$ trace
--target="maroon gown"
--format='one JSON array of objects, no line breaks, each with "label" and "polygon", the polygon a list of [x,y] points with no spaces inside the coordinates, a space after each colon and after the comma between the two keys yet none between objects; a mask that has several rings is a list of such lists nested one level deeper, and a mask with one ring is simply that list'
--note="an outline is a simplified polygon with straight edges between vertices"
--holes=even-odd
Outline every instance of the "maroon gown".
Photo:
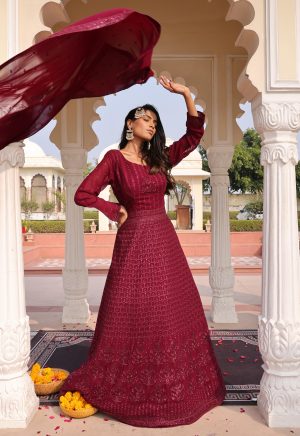
[{"label": "maroon gown", "polygon": [[[126,208],[129,216],[117,231],[112,257],[99,310],[95,331],[88,357],[81,367],[71,373],[60,392],[79,390],[86,400],[103,412],[127,424],[144,427],[167,427],[193,423],[209,410],[223,402],[225,395],[225,385],[213,351],[207,323],[198,290],[173,225],[165,211],[164,196],[166,185],[166,176],[160,173],[153,175],[149,174],[149,166],[130,162],[118,149],[110,149],[94,170],[84,179],[75,194],[75,204],[97,208],[112,220],[118,221],[120,204]],[[197,116],[187,115],[187,130],[185,135],[169,147],[169,156],[173,167],[197,147],[203,134],[204,113],[199,112]],[[107,185],[111,185],[119,204],[99,198],[99,194]]]}]

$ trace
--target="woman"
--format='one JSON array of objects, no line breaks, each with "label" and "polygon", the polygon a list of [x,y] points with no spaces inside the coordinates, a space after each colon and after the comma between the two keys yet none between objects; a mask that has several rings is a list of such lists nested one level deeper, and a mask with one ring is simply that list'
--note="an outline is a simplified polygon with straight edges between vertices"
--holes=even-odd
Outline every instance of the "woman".
[{"label": "woman", "polygon": [[[204,114],[197,111],[188,88],[173,82],[162,76],[159,81],[168,91],[183,95],[187,106],[187,130],[184,136],[169,147],[165,147],[165,135],[158,112],[153,106],[147,105],[131,110],[126,118],[119,150],[109,150],[98,165],[85,179],[77,189],[74,199],[77,205],[95,207],[118,224],[111,265],[108,272],[93,339],[87,361],[67,379],[60,393],[79,390],[86,400],[103,412],[108,414],[127,424],[144,427],[167,427],[193,423],[209,410],[223,402],[225,394],[225,386],[213,352],[206,320],[198,291],[185,256],[173,226],[165,211],[164,196],[172,187],[173,178],[168,172],[198,146],[204,131]],[[110,183],[119,203],[110,202],[98,197],[99,193]]]}]

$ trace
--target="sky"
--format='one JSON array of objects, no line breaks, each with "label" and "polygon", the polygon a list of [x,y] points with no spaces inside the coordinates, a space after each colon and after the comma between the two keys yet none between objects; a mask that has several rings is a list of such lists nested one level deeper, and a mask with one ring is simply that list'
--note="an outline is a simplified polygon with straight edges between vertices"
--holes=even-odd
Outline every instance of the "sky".
[{"label": "sky", "polygon": [[[124,122],[125,117],[130,110],[135,107],[147,103],[154,105],[158,110],[165,130],[166,136],[175,140],[180,138],[185,133],[186,113],[186,108],[183,96],[168,92],[162,85],[158,84],[156,79],[151,77],[144,85],[135,85],[114,95],[109,95],[105,97],[106,106],[98,107],[97,112],[101,119],[94,122],[92,126],[99,140],[99,144],[88,153],[88,162],[94,162],[94,158],[98,159],[101,151],[110,145],[119,142]],[[49,140],[49,136],[57,121],[52,120],[42,129],[28,139],[40,145],[47,155],[51,155],[60,159],[60,150]],[[240,106],[246,112],[237,121],[242,131],[254,126],[251,111],[250,102]],[[197,106],[197,110],[201,110],[201,106]]]}]

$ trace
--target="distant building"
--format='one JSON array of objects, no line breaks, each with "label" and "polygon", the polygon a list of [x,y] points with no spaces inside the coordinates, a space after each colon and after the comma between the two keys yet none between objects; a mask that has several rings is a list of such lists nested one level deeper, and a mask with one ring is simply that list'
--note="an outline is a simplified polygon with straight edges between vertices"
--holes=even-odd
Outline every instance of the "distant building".
[{"label": "distant building", "polygon": [[[21,201],[24,199],[31,200],[35,200],[39,206],[38,210],[31,215],[31,219],[37,220],[41,220],[45,218],[42,208],[42,203],[49,201],[55,201],[55,209],[49,219],[65,219],[64,203],[54,194],[57,192],[63,194],[65,191],[65,184],[64,175],[65,171],[60,160],[52,156],[48,156],[38,144],[27,139],[23,141],[25,144],[24,150],[25,154],[25,163],[23,167],[20,167],[20,191]],[[24,218],[24,212],[21,217]]]}]

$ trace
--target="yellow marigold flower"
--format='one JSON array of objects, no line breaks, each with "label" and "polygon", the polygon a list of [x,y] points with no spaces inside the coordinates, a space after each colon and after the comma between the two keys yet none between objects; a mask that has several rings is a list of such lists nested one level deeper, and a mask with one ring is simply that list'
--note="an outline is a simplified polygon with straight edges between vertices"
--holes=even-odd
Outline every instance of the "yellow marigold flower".
[{"label": "yellow marigold flower", "polygon": [[90,403],[86,403],[85,408],[89,408],[88,409],[93,407]]},{"label": "yellow marigold flower", "polygon": [[81,395],[79,391],[75,391],[73,394],[73,399],[77,400],[80,399]]},{"label": "yellow marigold flower", "polygon": [[72,400],[72,392],[68,391],[67,393],[66,391],[65,397],[68,401]]}]

